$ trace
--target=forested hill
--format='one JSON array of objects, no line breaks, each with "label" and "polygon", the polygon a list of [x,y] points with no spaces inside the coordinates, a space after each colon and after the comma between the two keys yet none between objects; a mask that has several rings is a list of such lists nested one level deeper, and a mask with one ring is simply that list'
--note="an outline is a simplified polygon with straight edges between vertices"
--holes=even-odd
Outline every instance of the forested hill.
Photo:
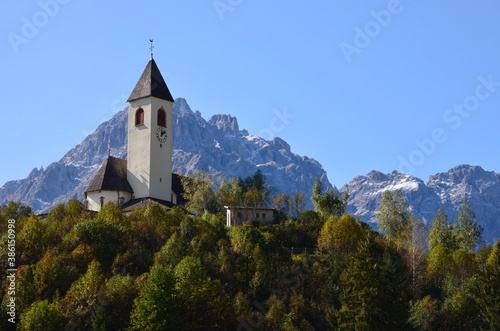
[{"label": "forested hill", "polygon": [[[387,235],[381,235],[349,214],[342,214],[343,205],[330,209],[321,200],[328,197],[327,192],[317,197],[317,211],[304,211],[295,218],[283,220],[279,225],[254,227],[249,224],[228,229],[218,215],[205,212],[203,217],[192,216],[178,209],[167,211],[154,203],[125,215],[120,207],[108,203],[98,214],[88,213],[76,199],[54,208],[45,219],[35,216],[29,208],[12,202],[0,208],[0,264],[6,266],[9,258],[7,240],[15,232],[15,264],[0,270],[0,275],[5,281],[0,292],[2,316],[0,330],[14,329],[8,318],[16,322],[16,330],[305,330],[496,330],[500,324],[500,240],[494,247],[486,245],[475,251],[481,232],[467,206],[463,206],[458,226],[451,225],[443,212],[437,213],[429,233],[421,222],[412,217],[402,195],[385,192],[380,216],[381,224]],[[15,296],[15,314],[8,305]],[[8,289],[15,278],[15,292]]]}]

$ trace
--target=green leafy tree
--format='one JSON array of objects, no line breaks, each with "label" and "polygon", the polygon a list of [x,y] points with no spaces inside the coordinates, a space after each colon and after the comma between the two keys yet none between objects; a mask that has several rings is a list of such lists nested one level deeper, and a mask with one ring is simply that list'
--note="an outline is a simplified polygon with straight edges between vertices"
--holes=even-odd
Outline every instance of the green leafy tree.
[{"label": "green leafy tree", "polygon": [[383,194],[381,203],[377,208],[376,216],[379,221],[378,226],[381,231],[387,234],[390,239],[399,244],[400,238],[410,219],[411,215],[409,207],[401,191],[399,190],[392,192],[387,190]]},{"label": "green leafy tree", "polygon": [[434,299],[429,295],[415,302],[410,302],[410,316],[409,321],[412,326],[415,330],[424,331],[438,330],[439,324],[441,319],[440,314],[441,314],[438,300]]},{"label": "green leafy tree", "polygon": [[237,179],[233,177],[229,179],[223,178],[220,186],[217,192],[217,197],[222,206],[237,206],[243,204],[242,198],[243,194],[243,189]]},{"label": "green leafy tree", "polygon": [[328,256],[328,260],[337,262],[340,261],[346,262],[349,257],[358,251],[359,246],[365,235],[365,233],[359,221],[352,216],[347,214],[345,214],[340,217],[336,216],[329,217],[322,228],[319,234],[317,247],[319,251]]},{"label": "green leafy tree", "polygon": [[182,177],[181,180],[184,191],[184,196],[187,200],[186,204],[186,208],[197,215],[201,215],[206,211],[214,213],[219,209],[217,202],[216,196],[212,188],[213,184],[212,178],[207,173],[199,171],[189,177]]},{"label": "green leafy tree", "polygon": [[64,319],[55,305],[50,303],[46,300],[42,301],[38,301],[32,304],[28,310],[20,316],[19,330],[28,331],[64,330]]},{"label": "green leafy tree", "polygon": [[329,191],[323,193],[322,185],[320,180],[316,178],[313,188],[313,193],[311,198],[314,205],[316,211],[322,219],[326,219],[328,217],[332,215],[336,215],[340,216],[344,213],[348,198],[347,192],[343,192],[340,198],[337,193],[332,190],[327,190]]},{"label": "green leafy tree", "polygon": [[244,179],[239,179],[238,181],[239,185],[242,189],[243,206],[258,207],[267,204],[269,200],[269,191],[266,185],[266,181],[265,177],[260,169],[255,172],[255,174]]},{"label": "green leafy tree", "polygon": [[170,268],[154,266],[152,269],[146,283],[139,296],[136,300],[131,315],[131,325],[130,330],[152,331],[155,330],[179,330],[178,321],[180,311],[179,311],[175,288],[176,284],[175,277],[172,270]]},{"label": "green leafy tree", "polygon": [[179,316],[180,322],[180,329],[189,330],[212,330],[231,329],[235,326],[233,321],[236,321],[236,316],[231,315],[232,310],[229,304],[230,300],[220,283],[211,279],[207,274],[199,258],[190,256],[186,256],[175,268],[174,273],[176,280],[176,292],[180,309],[183,313]]},{"label": "green leafy tree", "polygon": [[90,246],[95,257],[106,271],[111,267],[116,256],[124,247],[124,235],[125,231],[124,226],[124,221],[122,221],[122,215],[117,215],[114,207],[107,203],[100,212],[104,214],[94,219],[87,220],[79,223],[74,227],[76,239],[76,242]]},{"label": "green leafy tree", "polygon": [[96,311],[98,300],[105,283],[105,278],[102,272],[99,262],[93,261],[89,266],[87,272],[70,286],[71,287],[64,298],[61,303],[61,308],[64,316],[73,324],[85,329],[89,327],[93,317],[93,313]]},{"label": "green leafy tree", "polygon": [[115,275],[106,281],[102,291],[101,291],[96,304],[96,312],[103,314],[99,317],[101,320],[99,324],[103,326],[105,330],[125,330],[130,324],[130,317],[134,300],[138,296],[136,284],[132,277],[128,276]]},{"label": "green leafy tree", "polygon": [[469,251],[474,251],[474,250],[480,242],[481,240],[483,229],[478,223],[474,213],[472,210],[468,200],[464,199],[461,205],[460,210],[458,217],[457,223],[458,229],[458,239],[461,246],[465,249]]},{"label": "green leafy tree", "polygon": [[42,257],[49,242],[51,242],[50,238],[47,234],[47,228],[46,223],[42,221],[39,217],[31,216],[26,219],[23,228],[18,232],[16,240],[17,244],[18,254],[20,258],[20,263],[25,264],[34,264]]}]

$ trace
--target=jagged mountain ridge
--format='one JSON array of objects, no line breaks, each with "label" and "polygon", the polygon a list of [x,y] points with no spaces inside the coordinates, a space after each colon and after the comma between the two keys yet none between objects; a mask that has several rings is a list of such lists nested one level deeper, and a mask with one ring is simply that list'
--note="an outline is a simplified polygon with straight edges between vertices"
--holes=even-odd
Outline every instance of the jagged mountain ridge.
[{"label": "jagged mountain ridge", "polygon": [[468,199],[478,221],[484,228],[483,238],[486,243],[493,243],[500,238],[500,174],[490,171],[486,171],[479,166],[461,165],[444,172],[430,176],[427,183],[416,177],[395,171],[386,175],[377,171],[372,171],[366,175],[356,177],[340,189],[350,193],[347,212],[358,216],[362,221],[373,224],[377,222],[375,211],[380,202],[384,191],[388,190],[392,191],[401,190],[411,208],[414,215],[429,225],[439,208],[443,209],[451,222],[455,221],[458,215],[459,208],[464,198]]},{"label": "jagged mountain ridge", "polygon": [[[305,192],[308,202],[314,180],[320,178],[325,188],[332,188],[325,171],[317,161],[292,153],[289,145],[279,137],[268,141],[239,129],[237,119],[229,115],[214,115],[205,121],[200,112],[193,112],[184,99],[177,99],[174,105],[174,137],[173,172],[189,175],[198,170],[206,171],[220,180],[224,176],[246,177],[254,174],[257,169],[262,170],[269,184],[275,192],[289,193]],[[484,170],[477,166],[462,165],[430,177],[427,183],[413,176],[394,172],[386,174],[376,171],[356,177],[343,187],[350,195],[347,211],[357,216],[363,221],[373,225],[377,222],[375,212],[384,191],[401,189],[416,216],[429,223],[439,208],[443,209],[452,221],[456,219],[459,207],[464,198],[468,199],[481,225],[485,228],[484,241],[491,243],[500,238],[500,174]],[[126,159],[127,110],[123,110],[101,125],[57,162],[50,164],[47,168],[33,169],[27,178],[8,182],[0,190],[0,206],[11,200],[24,202],[39,213],[47,212],[58,203],[63,203],[72,198],[83,200],[85,189],[108,154],[108,140],[111,148],[111,155]]]},{"label": "jagged mountain ridge", "polygon": [[[287,143],[278,137],[268,141],[239,129],[237,119],[229,115],[215,115],[205,120],[199,111],[193,112],[184,99],[180,98],[174,102],[174,131],[173,172],[191,176],[195,171],[202,170],[214,176],[219,181],[224,177],[243,177],[252,176],[259,168],[263,173],[272,191],[292,194],[304,192],[308,198],[315,179],[319,177],[325,188],[332,188],[325,172],[320,163],[313,159],[293,153]],[[84,191],[108,154],[108,140],[112,156],[126,159],[127,145],[127,109],[118,113],[111,119],[103,123],[80,143],[72,149],[57,162],[50,164],[47,168],[35,169],[24,179],[7,182],[0,190],[0,206],[11,200],[20,201],[32,207],[35,212],[42,213],[47,212],[57,204],[73,198],[84,200]]]}]

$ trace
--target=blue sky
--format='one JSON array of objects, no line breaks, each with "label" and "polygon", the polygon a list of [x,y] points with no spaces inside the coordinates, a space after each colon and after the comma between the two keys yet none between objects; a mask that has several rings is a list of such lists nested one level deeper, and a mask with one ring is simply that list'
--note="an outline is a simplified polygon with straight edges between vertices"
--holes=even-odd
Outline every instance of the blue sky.
[{"label": "blue sky", "polygon": [[323,165],[332,183],[340,187],[355,176],[365,174],[374,169],[386,172],[397,170],[412,174],[426,181],[429,175],[463,163],[480,165],[487,170],[500,172],[498,142],[500,138],[500,3],[494,0],[468,1],[393,0],[389,1],[333,1],[195,0],[171,1],[149,0],[132,2],[64,0],[16,1],[1,0],[0,41],[0,88],[2,95],[0,142],[0,186],[7,181],[26,177],[33,168],[46,166],[60,158],[100,124],[122,109],[149,58],[149,37],[155,40],[154,56],[174,97],[184,97],[193,110],[199,110],[205,118],[221,113],[236,116],[242,129],[265,137],[278,136],[290,143],[293,152],[316,159]]}]

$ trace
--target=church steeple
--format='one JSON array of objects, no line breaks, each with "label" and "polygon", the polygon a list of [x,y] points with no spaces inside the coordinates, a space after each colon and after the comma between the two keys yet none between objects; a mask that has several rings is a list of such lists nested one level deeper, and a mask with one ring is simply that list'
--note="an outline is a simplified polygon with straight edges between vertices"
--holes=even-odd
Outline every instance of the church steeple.
[{"label": "church steeple", "polygon": [[129,105],[127,161],[127,179],[133,190],[135,198],[153,198],[170,202],[174,201],[172,190],[172,161],[173,147],[172,143],[173,133],[173,108],[174,100],[154,60],[150,59],[136,86],[128,99]]},{"label": "church steeple", "polygon": [[133,91],[127,101],[129,102],[143,98],[152,96],[166,101],[175,102],[162,76],[160,71],[153,58],[151,58],[142,74]]}]

